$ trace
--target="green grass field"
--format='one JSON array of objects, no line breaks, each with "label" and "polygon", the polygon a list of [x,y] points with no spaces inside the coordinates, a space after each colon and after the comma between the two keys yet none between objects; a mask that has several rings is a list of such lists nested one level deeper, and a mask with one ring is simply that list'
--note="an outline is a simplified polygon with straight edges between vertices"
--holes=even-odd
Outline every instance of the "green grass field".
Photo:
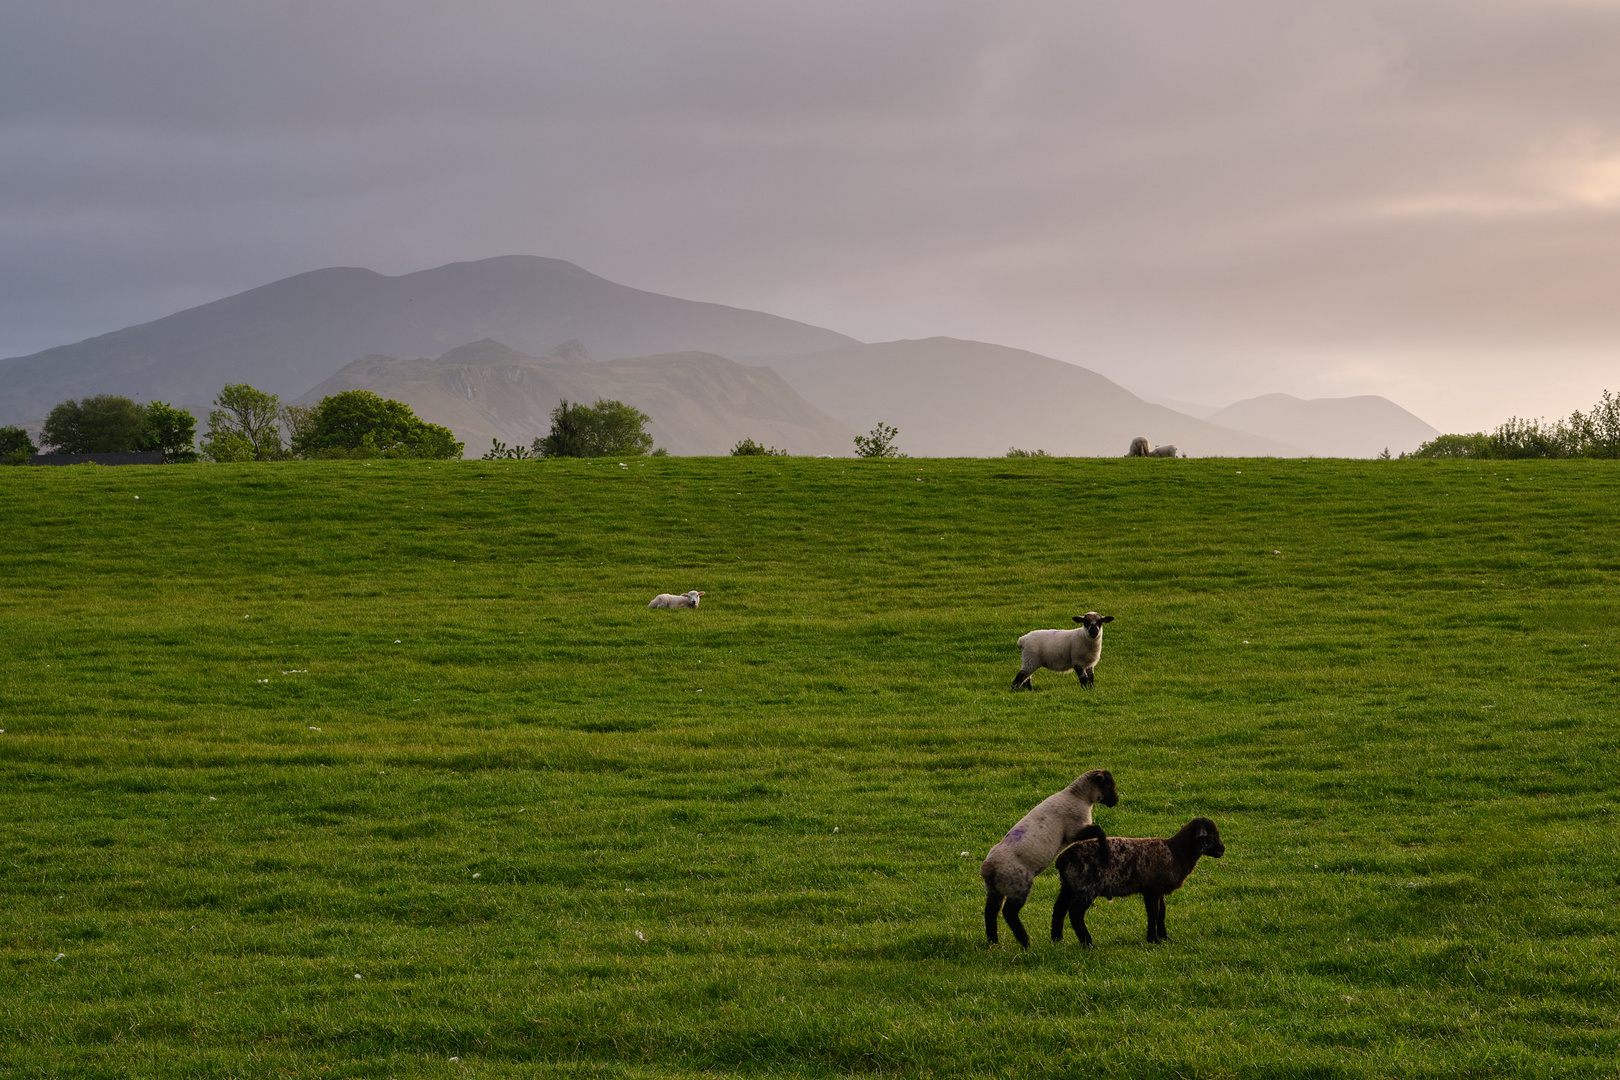
[{"label": "green grass field", "polygon": [[[1252,1077],[1614,1076],[1620,1073],[1620,738],[1620,469],[1603,462],[805,460],[755,459],[0,468],[0,1074],[11,1077],[850,1075]],[[1114,771],[1123,799],[1097,817],[1112,836],[1166,835],[1195,815],[1214,817],[1229,848],[1168,901],[1169,944],[1147,945],[1136,899],[1094,907],[1095,950],[1045,940],[1055,877],[1042,876],[1026,911],[1034,947],[985,944],[979,860],[1028,807],[1092,766]],[[1019,635],[1093,609],[1113,614],[1093,692],[1043,670],[1032,693],[1010,693]],[[707,589],[698,612],[647,611],[655,592]]]}]

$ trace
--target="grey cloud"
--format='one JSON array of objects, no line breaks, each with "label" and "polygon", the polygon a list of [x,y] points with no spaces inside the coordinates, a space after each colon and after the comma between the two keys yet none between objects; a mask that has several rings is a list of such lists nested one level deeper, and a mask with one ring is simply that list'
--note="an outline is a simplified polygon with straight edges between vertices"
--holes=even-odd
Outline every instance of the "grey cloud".
[{"label": "grey cloud", "polygon": [[391,274],[511,251],[561,257],[633,286],[774,311],[870,339],[948,333],[1025,347],[1088,365],[1136,389],[1220,403],[1251,392],[1423,393],[1398,401],[1439,425],[1452,420],[1445,388],[1472,350],[1484,372],[1507,356],[1560,358],[1555,404],[1533,404],[1521,386],[1457,410],[1456,423],[1490,424],[1507,412],[1584,407],[1604,377],[1588,360],[1620,338],[1620,123],[1620,8],[1597,2],[1210,3],[675,3],[595,0],[589,3],[28,3],[0,37],[0,354],[14,355],[113,328],[321,265],[365,265]]}]

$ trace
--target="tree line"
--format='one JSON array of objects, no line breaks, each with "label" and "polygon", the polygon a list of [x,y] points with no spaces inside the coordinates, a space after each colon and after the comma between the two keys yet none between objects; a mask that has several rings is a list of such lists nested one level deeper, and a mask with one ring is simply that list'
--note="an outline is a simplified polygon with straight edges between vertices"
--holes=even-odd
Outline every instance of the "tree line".
[{"label": "tree line", "polygon": [[[314,406],[283,406],[277,396],[244,384],[226,384],[210,409],[208,430],[200,441],[196,439],[196,419],[190,412],[157,400],[143,405],[120,395],[102,394],[80,400],[69,399],[54,407],[42,425],[41,440],[51,452],[71,454],[115,453],[162,450],[166,462],[216,461],[227,462],[341,458],[460,458],[464,447],[448,428],[421,420],[408,405],[359,389],[327,396]],[[23,428],[0,427],[0,462],[23,465],[39,450]]]},{"label": "tree line", "polygon": [[1416,450],[1400,457],[1429,458],[1524,459],[1529,458],[1620,458],[1620,399],[1605,389],[1599,402],[1586,412],[1574,411],[1569,417],[1552,422],[1512,417],[1490,433],[1446,434],[1424,443]]},{"label": "tree line", "polygon": [[[158,400],[142,405],[124,396],[107,394],[63,402],[52,409],[40,432],[44,445],[55,453],[84,454],[162,451],[166,462],[227,462],[359,458],[460,458],[464,447],[448,428],[421,420],[407,404],[363,390],[350,390],[326,397],[314,406],[282,405],[276,395],[239,383],[226,385],[212,404],[207,431],[199,442],[193,414]],[[652,417],[620,401],[598,398],[591,406],[562,399],[550,414],[550,432],[525,446],[508,446],[496,438],[483,460],[577,457],[664,456],[646,429]],[[880,423],[869,435],[855,437],[857,457],[905,457],[895,445],[897,429]],[[25,464],[38,450],[24,429],[0,426],[0,464]],[[786,456],[788,451],[743,438],[730,450],[732,456]]]}]

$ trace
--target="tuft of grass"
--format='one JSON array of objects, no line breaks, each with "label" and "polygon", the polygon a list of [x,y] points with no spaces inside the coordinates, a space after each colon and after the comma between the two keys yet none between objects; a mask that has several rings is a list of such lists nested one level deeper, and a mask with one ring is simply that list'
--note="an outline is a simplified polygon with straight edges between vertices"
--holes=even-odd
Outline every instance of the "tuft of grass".
[{"label": "tuft of grass", "polygon": [[[6,1076],[526,1076],[851,1075],[1253,1077],[1614,1076],[1620,1055],[1616,722],[1620,699],[1620,469],[1600,461],[838,460],[742,457],[636,461],[375,462],[0,470],[0,1064]],[[1095,950],[1037,940],[1029,953],[983,943],[979,859],[1029,806],[1092,766],[1114,770],[1123,799],[1097,818],[1112,835],[1165,835],[1197,814],[1215,818],[1229,847],[1169,899],[1169,944],[1149,947],[1137,901],[1094,908]],[[1093,692],[1049,671],[1015,695],[1016,636],[1091,609],[1113,614]],[[647,611],[652,594],[704,588],[699,611]],[[1026,910],[1036,928],[1057,887],[1046,877]]]}]

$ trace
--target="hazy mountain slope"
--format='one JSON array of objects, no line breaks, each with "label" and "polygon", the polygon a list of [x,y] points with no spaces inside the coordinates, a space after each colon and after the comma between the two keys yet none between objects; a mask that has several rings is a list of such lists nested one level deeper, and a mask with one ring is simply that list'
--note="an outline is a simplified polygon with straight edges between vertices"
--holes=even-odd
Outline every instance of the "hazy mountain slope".
[{"label": "hazy mountain slope", "polygon": [[392,278],[359,268],[331,268],[305,273],[144,324],[27,356],[0,360],[0,423],[40,419],[57,402],[103,392],[180,402],[211,401],[226,382],[245,382],[285,397],[299,394],[356,357],[371,354],[410,356],[436,355],[459,343],[494,336],[523,352],[542,353],[569,339],[579,339],[597,357],[622,357],[693,350],[734,355],[793,353],[839,347],[854,341],[841,334],[759,312],[673,298],[618,285],[561,260],[510,256],[450,265]]},{"label": "hazy mountain slope", "polygon": [[725,454],[743,437],[806,455],[851,453],[854,433],[801,398],[773,370],[744,366],[710,353],[690,352],[592,363],[576,342],[543,357],[528,356],[489,339],[452,350],[435,360],[369,356],[349,364],[298,399],[305,404],[346,389],[365,389],[408,403],[421,418],[450,427],[466,445],[467,456],[478,457],[490,448],[492,438],[524,447],[550,430],[550,412],[562,398],[589,403],[600,397],[624,401],[653,417],[648,429],[657,444],[678,455]]},{"label": "hazy mountain slope", "polygon": [[1238,402],[1211,415],[1210,422],[1238,430],[1260,434],[1298,445],[1313,456],[1373,458],[1386,448],[1393,454],[1408,452],[1440,434],[1436,429],[1386,398],[1370,395],[1354,397],[1304,400],[1280,392]]},{"label": "hazy mountain slope", "polygon": [[1189,456],[1304,456],[1298,447],[1217,426],[1142,400],[1095,372],[1040,355],[999,345],[943,338],[851,346],[802,356],[763,358],[750,361],[769,365],[809,402],[862,434],[881,421],[898,427],[900,450],[918,456],[995,456],[1013,446],[1065,456],[1123,456],[1134,436],[1145,436],[1152,444],[1175,443]]}]

